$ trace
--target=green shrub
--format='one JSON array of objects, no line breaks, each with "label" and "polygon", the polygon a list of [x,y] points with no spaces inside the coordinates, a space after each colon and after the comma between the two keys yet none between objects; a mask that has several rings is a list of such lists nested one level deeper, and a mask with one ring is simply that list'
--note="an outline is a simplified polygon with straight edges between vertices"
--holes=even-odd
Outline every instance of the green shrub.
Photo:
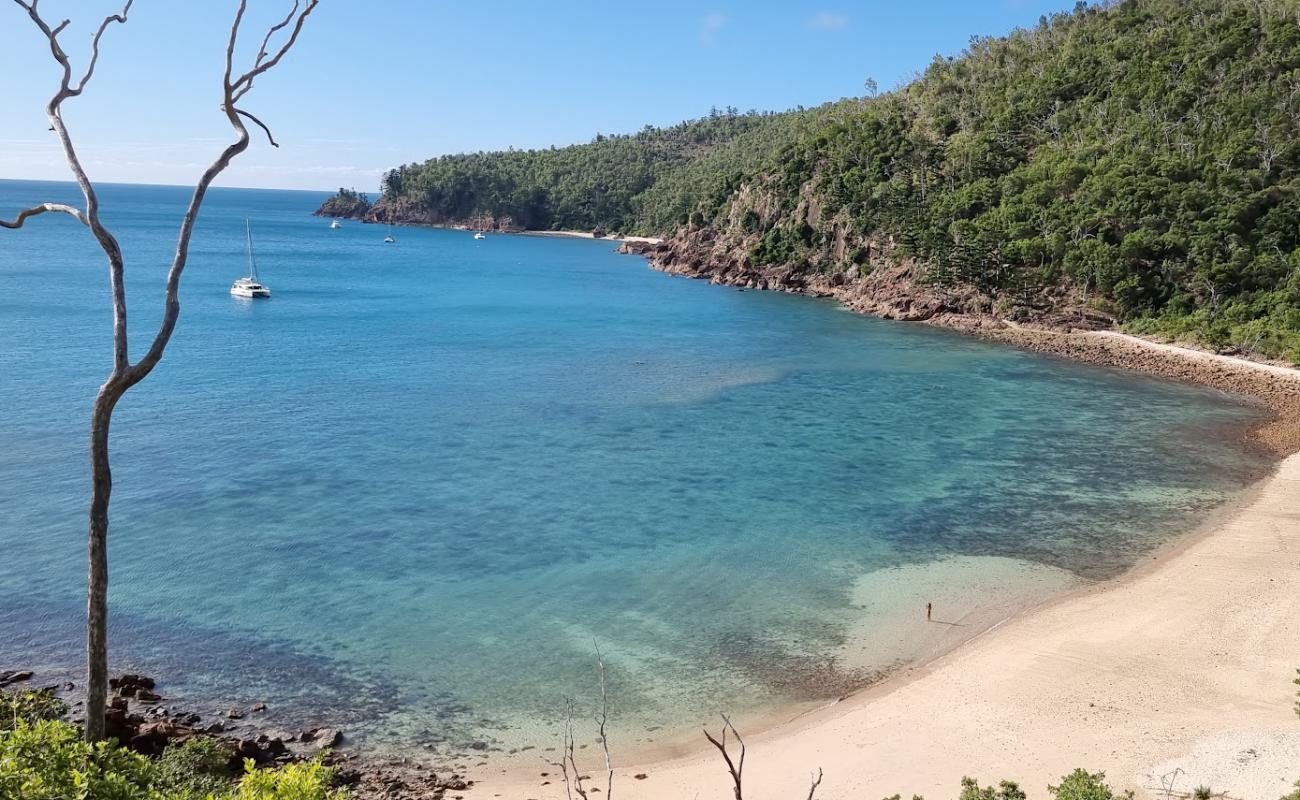
[{"label": "green shrub", "polygon": [[313,761],[289,764],[278,769],[257,769],[251,760],[246,761],[246,772],[235,792],[230,796],[230,800],[342,800],[348,796],[345,790],[330,790],[332,771],[317,759]]},{"label": "green shrub", "polygon": [[1089,773],[1082,769],[1078,769],[1063,778],[1060,786],[1049,786],[1049,790],[1057,800],[1115,800],[1119,798],[1131,800],[1133,793],[1129,791],[1116,795],[1104,781],[1105,777],[1104,773]]},{"label": "green shrub", "polygon": [[[0,800],[345,800],[349,796],[345,790],[331,790],[332,771],[318,760],[259,770],[251,760],[245,762],[245,774],[233,785],[229,766],[231,754],[219,741],[201,737],[168,748],[157,762],[107,741],[91,746],[82,741],[80,729],[61,720],[17,718],[11,728],[0,731]],[[49,706],[40,706],[41,713],[48,713]]]},{"label": "green shrub", "polygon": [[154,800],[157,796],[150,790],[154,766],[144,757],[103,741],[93,746],[84,743],[78,729],[64,722],[51,720],[30,721],[20,718],[11,730],[0,733],[0,800],[71,800],[75,798],[90,798],[94,800]]},{"label": "green shrub", "polygon": [[1026,795],[1015,782],[1002,780],[996,789],[992,786],[981,788],[976,780],[967,777],[962,779],[959,800],[1026,800]]},{"label": "green shrub", "polygon": [[168,746],[156,764],[154,786],[170,800],[198,800],[230,791],[233,775],[231,768],[232,751],[216,739],[201,737],[188,740],[181,744]]},{"label": "green shrub", "polygon": [[53,695],[52,689],[25,689],[16,691],[8,691],[0,690],[0,733],[11,730],[20,719],[30,723],[64,718],[68,710],[67,705]]}]

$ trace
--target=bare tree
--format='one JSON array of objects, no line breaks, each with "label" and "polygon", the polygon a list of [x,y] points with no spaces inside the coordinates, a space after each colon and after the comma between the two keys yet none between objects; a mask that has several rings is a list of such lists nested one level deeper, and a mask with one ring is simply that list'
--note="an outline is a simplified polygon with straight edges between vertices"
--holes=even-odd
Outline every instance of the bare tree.
[{"label": "bare tree", "polygon": [[[733,782],[733,791],[735,800],[743,800],[742,781],[746,749],[743,740],[727,715],[722,714],[724,724],[717,739],[705,729],[704,734],[710,743],[719,750],[725,762]],[[734,760],[731,754],[727,743],[728,729],[739,746],[739,753]]]},{"label": "bare tree", "polygon": [[[723,725],[719,736],[715,738],[707,729],[703,734],[713,746],[718,749],[726,765],[732,779],[734,800],[743,800],[743,772],[746,754],[746,746],[741,736],[732,723],[728,715],[722,714]],[[806,800],[815,800],[815,795],[823,779],[823,771],[820,767],[815,775],[810,776],[810,786]],[[728,742],[728,730],[739,747],[739,751],[733,759]]]},{"label": "bare tree", "polygon": [[[104,18],[92,36],[90,58],[84,71],[74,80],[73,68],[59,38],[71,20],[51,26],[38,11],[39,0],[15,0],[48,42],[52,56],[62,70],[60,86],[46,106],[47,117],[61,144],[67,162],[85,200],[85,209],[57,203],[42,203],[23,210],[11,221],[0,220],[0,227],[17,229],[32,217],[48,212],[67,213],[90,230],[107,258],[114,316],[112,370],[96,395],[92,413],[90,450],[92,479],[92,494],[89,512],[87,630],[87,695],[85,735],[89,742],[104,738],[107,685],[107,540],[112,482],[109,455],[109,431],[114,408],[125,392],[148,375],[162,358],[180,314],[179,282],[187,262],[191,234],[210,183],[250,144],[245,119],[260,127],[272,145],[278,147],[267,125],[236,105],[252,88],[256,78],[276,66],[293,46],[319,0],[295,0],[289,13],[265,33],[251,67],[236,74],[233,59],[248,0],[240,0],[230,30],[226,48],[221,110],[236,133],[236,140],[226,147],[200,177],[183,218],[167,280],[163,318],[145,354],[133,364],[129,355],[123,254],[116,238],[100,221],[98,196],[80,161],[62,117],[62,103],[81,94],[92,77],[99,57],[100,39],[111,24],[125,24],[133,1],[126,0],[121,12]],[[271,50],[271,39],[285,29],[279,45]]]},{"label": "bare tree", "polygon": [[[583,800],[588,800],[588,791],[599,792],[599,787],[587,789],[584,781],[590,777],[583,775],[576,762],[575,751],[574,718],[575,702],[571,699],[566,702],[566,716],[563,730],[560,762],[546,762],[561,769],[567,797],[572,800],[574,792]],[[606,798],[612,797],[614,772],[607,734],[608,718],[608,698],[607,671],[599,645],[593,641],[599,674],[601,706],[599,715],[594,718],[604,754],[607,782],[605,793]]]}]

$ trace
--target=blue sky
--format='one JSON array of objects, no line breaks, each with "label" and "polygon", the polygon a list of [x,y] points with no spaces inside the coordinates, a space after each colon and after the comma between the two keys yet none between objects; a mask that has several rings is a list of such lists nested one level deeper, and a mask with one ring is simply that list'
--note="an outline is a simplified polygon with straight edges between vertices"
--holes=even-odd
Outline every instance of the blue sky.
[{"label": "blue sky", "polygon": [[[861,94],[864,78],[873,76],[883,90],[906,80],[938,53],[959,53],[972,34],[999,34],[1035,23],[1041,14],[1072,7],[1075,0],[737,1],[595,2],[583,1],[474,3],[431,0],[323,0],[294,52],[240,104],[269,122],[282,146],[278,151],[259,141],[222,176],[222,185],[322,189],[346,185],[373,191],[384,168],[444,153],[582,142],[599,132],[626,132],[704,115],[711,106],[780,109]],[[68,102],[65,115],[93,179],[123,182],[190,184],[230,135],[217,108],[225,34],[234,0],[137,0],[128,23],[106,33],[99,69],[85,96]],[[68,176],[41,110],[56,84],[56,67],[43,40],[17,5],[0,0],[0,73],[10,78],[0,89],[0,178],[63,179]],[[120,6],[120,0],[42,0],[47,16],[74,20],[62,39],[75,63],[82,63],[93,24]],[[255,50],[264,25],[291,5],[287,0],[251,0],[244,44]]]}]

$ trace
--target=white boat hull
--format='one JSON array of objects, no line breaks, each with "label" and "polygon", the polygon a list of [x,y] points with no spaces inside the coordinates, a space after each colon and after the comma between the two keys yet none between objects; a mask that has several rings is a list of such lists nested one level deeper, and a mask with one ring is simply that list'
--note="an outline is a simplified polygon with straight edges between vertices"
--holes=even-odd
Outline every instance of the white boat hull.
[{"label": "white boat hull", "polygon": [[230,291],[232,296],[246,298],[268,298],[272,295],[269,290],[264,288],[260,289],[251,289],[240,287],[232,287]]}]

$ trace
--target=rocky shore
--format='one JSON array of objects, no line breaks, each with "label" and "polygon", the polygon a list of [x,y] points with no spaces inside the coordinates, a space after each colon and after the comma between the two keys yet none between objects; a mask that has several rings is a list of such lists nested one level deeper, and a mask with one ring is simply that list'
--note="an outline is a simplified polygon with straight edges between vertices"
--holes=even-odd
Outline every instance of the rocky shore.
[{"label": "rocky shore", "polygon": [[[245,759],[265,768],[320,757],[334,769],[336,786],[345,786],[357,800],[461,800],[474,783],[455,770],[439,769],[406,757],[389,758],[350,752],[343,732],[337,728],[318,726],[295,730],[276,727],[274,715],[264,702],[246,707],[232,706],[224,714],[207,718],[173,703],[159,692],[156,679],[141,674],[123,674],[110,678],[111,695],[106,713],[106,733],[127,748],[150,757],[159,757],[167,746],[203,736],[219,741],[230,751],[232,772],[241,773]],[[0,670],[0,688],[42,690],[69,704],[71,722],[80,724],[85,699],[74,683],[41,684],[32,670]]]},{"label": "rocky shore", "polygon": [[965,332],[1039,353],[1099,365],[1126,369],[1244,396],[1270,410],[1268,419],[1249,430],[1250,441],[1278,458],[1300,451],[1300,375],[1293,370],[1266,371],[1243,359],[1166,346],[1115,333],[1119,320],[1081,304],[1065,291],[1007,305],[971,289],[953,290],[925,282],[925,266],[910,260],[874,257],[866,270],[855,266],[837,271],[807,273],[788,266],[754,266],[736,242],[707,228],[687,230],[664,242],[624,241],[618,252],[644,256],[652,268],[671,274],[746,289],[778,291],[832,298],[852,310],[886,319],[919,322]]}]

